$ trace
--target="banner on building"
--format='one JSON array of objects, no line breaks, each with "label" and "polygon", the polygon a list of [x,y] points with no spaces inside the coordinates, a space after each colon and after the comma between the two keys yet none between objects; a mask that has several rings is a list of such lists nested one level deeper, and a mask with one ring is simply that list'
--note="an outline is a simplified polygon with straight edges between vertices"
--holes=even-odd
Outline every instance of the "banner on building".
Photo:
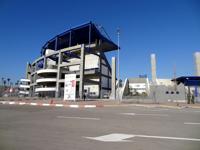
[{"label": "banner on building", "polygon": [[75,102],[76,94],[76,74],[65,74],[65,78],[64,91],[64,100],[74,100]]}]

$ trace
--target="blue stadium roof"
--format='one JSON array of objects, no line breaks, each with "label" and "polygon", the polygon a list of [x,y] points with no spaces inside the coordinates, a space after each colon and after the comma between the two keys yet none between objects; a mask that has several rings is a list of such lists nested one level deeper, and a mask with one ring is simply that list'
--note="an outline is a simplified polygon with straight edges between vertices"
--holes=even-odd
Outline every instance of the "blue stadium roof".
[{"label": "blue stadium roof", "polygon": [[96,43],[97,45],[96,49],[100,50],[104,52],[115,50],[119,47],[114,43],[114,42],[109,39],[109,37],[105,37],[99,30],[94,23],[90,22],[85,24],[84,24],[70,29],[58,35],[46,42],[42,48],[41,53],[41,55],[44,55],[46,49],[59,50],[68,47],[74,46],[80,44],[91,44]]},{"label": "blue stadium roof", "polygon": [[200,76],[182,76],[175,79],[172,79],[172,81],[176,82],[178,84],[182,83],[186,86],[200,86]]}]

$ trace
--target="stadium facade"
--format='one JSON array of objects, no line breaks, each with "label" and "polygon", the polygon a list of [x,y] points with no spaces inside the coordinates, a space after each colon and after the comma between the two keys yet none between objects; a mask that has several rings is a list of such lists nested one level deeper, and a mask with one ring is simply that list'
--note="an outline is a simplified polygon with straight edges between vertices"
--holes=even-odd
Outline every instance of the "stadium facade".
[{"label": "stadium facade", "polygon": [[115,43],[110,40],[109,36],[105,36],[95,24],[91,22],[70,29],[56,36],[45,43],[41,50],[40,57],[31,63],[27,63],[26,74],[26,79],[22,81],[25,86],[21,85],[21,94],[33,97],[33,96],[46,97],[57,97],[55,98],[63,97],[64,93],[65,74],[76,74],[76,97],[82,99],[85,93],[89,97],[98,98],[102,98],[106,95],[110,95],[111,91],[111,83],[112,85],[111,76],[112,72],[111,67],[106,57],[105,53],[118,49],[118,47]]}]

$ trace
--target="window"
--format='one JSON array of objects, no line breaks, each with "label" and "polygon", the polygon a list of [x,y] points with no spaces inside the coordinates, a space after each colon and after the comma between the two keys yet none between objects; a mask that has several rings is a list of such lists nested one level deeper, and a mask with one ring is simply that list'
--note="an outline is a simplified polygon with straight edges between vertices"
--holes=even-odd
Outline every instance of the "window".
[{"label": "window", "polygon": [[176,91],[176,94],[179,94],[179,91]]},{"label": "window", "polygon": [[171,90],[171,94],[174,94],[173,90],[172,92]]},{"label": "window", "polygon": [[167,92],[166,90],[166,94],[169,94],[168,90]]}]

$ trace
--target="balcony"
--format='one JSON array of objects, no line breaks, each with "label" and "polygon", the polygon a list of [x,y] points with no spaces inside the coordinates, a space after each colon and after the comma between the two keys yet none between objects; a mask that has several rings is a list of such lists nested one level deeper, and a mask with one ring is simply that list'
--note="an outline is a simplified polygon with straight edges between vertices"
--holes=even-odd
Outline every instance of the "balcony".
[{"label": "balcony", "polygon": [[36,82],[37,83],[41,83],[52,82],[56,82],[58,80],[55,78],[39,78],[41,79],[37,79]]},{"label": "balcony", "polygon": [[36,87],[35,92],[43,92],[56,91],[56,87],[43,87],[41,88],[37,88]]},{"label": "balcony", "polygon": [[37,72],[38,76],[40,74],[47,74],[52,73],[57,74],[57,69],[40,69],[42,70],[38,70]]},{"label": "balcony", "polygon": [[30,85],[25,85],[21,84],[20,86],[19,84],[19,88],[23,88],[26,89],[30,88]]}]

